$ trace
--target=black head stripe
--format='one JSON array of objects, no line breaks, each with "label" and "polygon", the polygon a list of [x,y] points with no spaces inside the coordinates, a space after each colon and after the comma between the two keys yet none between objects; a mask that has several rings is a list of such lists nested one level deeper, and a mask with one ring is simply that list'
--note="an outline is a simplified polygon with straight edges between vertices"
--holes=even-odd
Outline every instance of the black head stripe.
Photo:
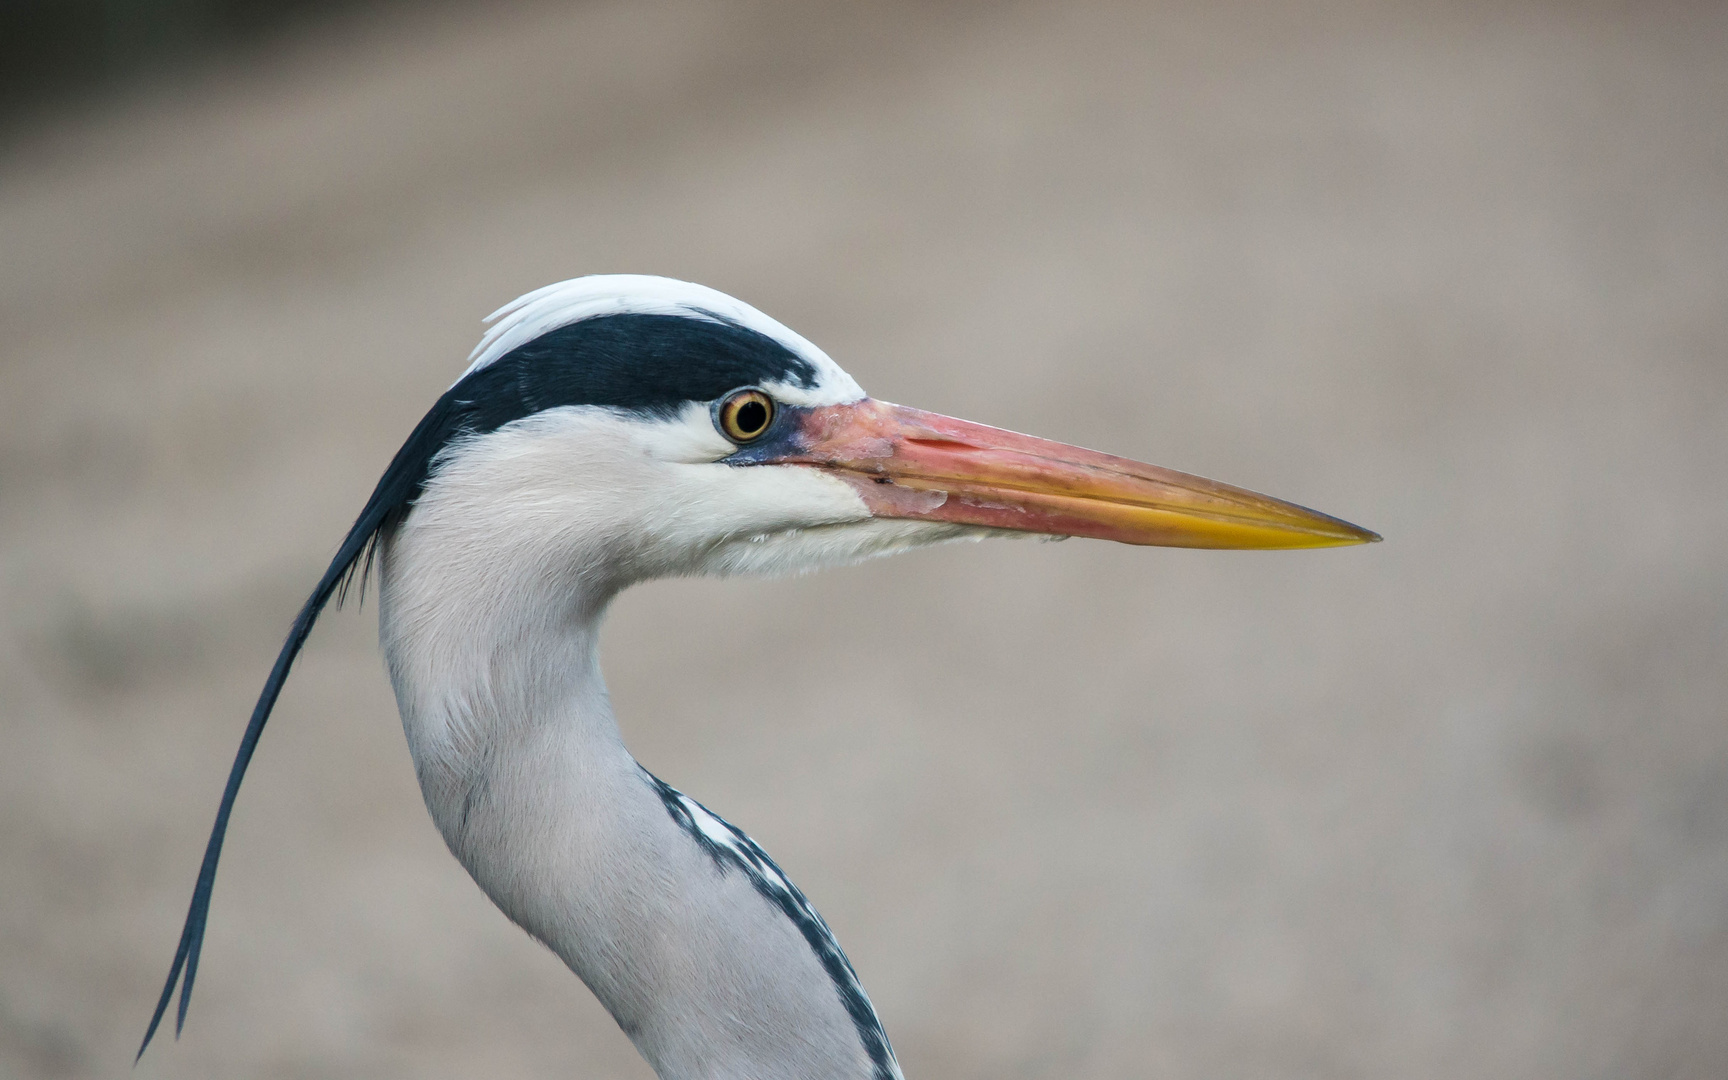
[{"label": "black head stripe", "polygon": [[398,511],[419,495],[440,453],[455,437],[492,432],[511,422],[549,409],[571,405],[598,405],[671,418],[687,403],[711,401],[740,386],[775,383],[814,388],[818,373],[811,363],[771,337],[734,323],[670,315],[626,314],[593,318],[548,332],[462,379],[440,399],[398,454],[384,480],[399,491]]},{"label": "black head stripe", "polygon": [[425,487],[440,452],[456,437],[489,433],[513,421],[555,407],[593,404],[671,417],[688,402],[708,402],[739,386],[777,383],[813,388],[818,374],[811,363],[771,337],[731,322],[670,315],[623,314],[592,318],[548,332],[462,379],[435,403],[397,453],[325,573],[297,617],[256,704],[226,784],[171,971],[138,1054],[141,1058],[180,985],[176,1032],[183,1025],[198,964],[217,865],[238,788],[291,667],[319,615],[332,596],[341,597],[357,568],[369,565],[379,534],[398,520]]},{"label": "black head stripe", "polygon": [[473,401],[479,418],[493,427],[547,408],[573,404],[590,404],[668,413],[691,401],[706,402],[742,385],[788,383],[814,388],[817,372],[810,363],[773,338],[733,323],[667,315],[629,314],[592,318],[546,333],[463,380],[452,392]]}]

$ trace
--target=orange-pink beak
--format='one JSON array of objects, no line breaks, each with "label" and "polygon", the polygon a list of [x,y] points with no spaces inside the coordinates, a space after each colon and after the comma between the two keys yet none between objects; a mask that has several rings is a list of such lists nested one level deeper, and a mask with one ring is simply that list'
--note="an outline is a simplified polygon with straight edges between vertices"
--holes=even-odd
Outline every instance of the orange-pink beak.
[{"label": "orange-pink beak", "polygon": [[1298,505],[1195,476],[1097,452],[867,398],[856,403],[800,410],[799,429],[783,452],[759,461],[820,467],[854,486],[875,516],[951,522],[1053,535],[1091,537],[1133,544],[1178,547],[1260,549],[1340,546],[1379,541],[1378,534]]}]

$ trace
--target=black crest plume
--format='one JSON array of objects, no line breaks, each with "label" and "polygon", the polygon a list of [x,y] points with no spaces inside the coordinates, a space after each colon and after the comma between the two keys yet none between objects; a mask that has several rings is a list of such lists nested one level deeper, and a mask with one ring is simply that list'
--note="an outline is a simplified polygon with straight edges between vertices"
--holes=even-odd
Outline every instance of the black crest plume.
[{"label": "black crest plume", "polygon": [[423,485],[430,460],[427,445],[445,442],[437,436],[451,423],[454,403],[448,393],[421,422],[385,473],[316,586],[297,615],[255,705],[231,768],[195,885],[190,907],[168,978],[136,1057],[140,1058],[158,1029],[179,984],[181,990],[175,1025],[176,1035],[183,1029],[199,959],[218,862],[238,790],[264,728],[292,666],[323,609],[334,595],[340,603],[356,570],[362,570],[362,587],[381,533],[401,513]]}]

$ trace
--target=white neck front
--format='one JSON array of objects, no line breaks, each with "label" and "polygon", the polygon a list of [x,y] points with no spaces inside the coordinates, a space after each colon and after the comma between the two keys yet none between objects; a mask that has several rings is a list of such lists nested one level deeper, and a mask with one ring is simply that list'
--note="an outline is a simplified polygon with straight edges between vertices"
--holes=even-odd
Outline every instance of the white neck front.
[{"label": "white neck front", "polygon": [[518,497],[498,511],[499,475],[520,476],[519,462],[494,476],[477,455],[463,467],[445,470],[383,543],[380,585],[381,640],[426,804],[451,850],[503,912],[559,955],[591,987],[664,1080],[708,1078],[894,1080],[900,1074],[856,978],[813,909],[747,838],[641,770],[623,744],[598,666],[598,632],[608,602],[630,578],[548,524],[569,519],[570,508]]}]

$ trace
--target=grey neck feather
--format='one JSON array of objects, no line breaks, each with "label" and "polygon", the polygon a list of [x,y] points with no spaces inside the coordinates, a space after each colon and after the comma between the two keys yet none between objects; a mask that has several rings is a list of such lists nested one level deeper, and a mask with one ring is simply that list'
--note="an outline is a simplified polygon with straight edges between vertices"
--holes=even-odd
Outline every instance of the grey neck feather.
[{"label": "grey neck feather", "polygon": [[623,744],[597,664],[597,629],[616,584],[591,573],[548,574],[529,551],[503,552],[440,528],[435,512],[422,505],[384,544],[381,580],[381,639],[427,806],[453,853],[504,913],[561,957],[606,1006],[662,1080],[898,1080],[901,1074],[868,1001],[827,928],[802,896],[748,838],[642,770]]}]

